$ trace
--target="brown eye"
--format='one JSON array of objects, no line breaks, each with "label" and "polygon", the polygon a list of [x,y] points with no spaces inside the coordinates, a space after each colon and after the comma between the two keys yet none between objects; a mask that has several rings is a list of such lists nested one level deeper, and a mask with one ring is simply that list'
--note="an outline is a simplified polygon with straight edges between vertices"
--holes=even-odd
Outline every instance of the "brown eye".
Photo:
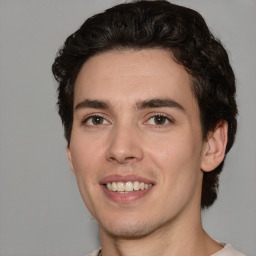
[{"label": "brown eye", "polygon": [[152,126],[156,126],[158,127],[165,126],[169,124],[173,123],[172,119],[165,115],[157,114],[152,116],[147,120],[147,122],[146,123]]},{"label": "brown eye", "polygon": [[93,115],[95,116],[91,116],[87,118],[86,119],[83,123],[87,126],[96,126],[109,124],[109,122],[104,118],[98,115]]},{"label": "brown eye", "polygon": [[168,121],[166,117],[158,115],[159,116],[155,116],[154,119],[154,123],[157,125],[163,125],[167,122],[165,121]]},{"label": "brown eye", "polygon": [[94,125],[98,125],[103,124],[104,119],[102,117],[98,116],[94,116],[90,119],[92,120],[92,124]]}]

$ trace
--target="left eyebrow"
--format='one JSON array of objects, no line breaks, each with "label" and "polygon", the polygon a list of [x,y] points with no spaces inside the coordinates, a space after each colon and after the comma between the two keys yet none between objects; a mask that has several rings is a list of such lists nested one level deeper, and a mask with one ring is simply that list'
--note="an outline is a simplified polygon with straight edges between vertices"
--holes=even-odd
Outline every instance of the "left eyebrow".
[{"label": "left eyebrow", "polygon": [[86,99],[76,105],[74,109],[77,110],[85,108],[104,109],[108,109],[110,108],[110,104],[107,102],[99,100],[92,100]]},{"label": "left eyebrow", "polygon": [[172,99],[168,98],[161,99],[157,98],[153,99],[151,99],[143,101],[140,101],[136,103],[136,108],[140,110],[148,108],[158,108],[163,107],[176,108],[184,112],[185,112],[185,108],[180,104],[176,101]]}]

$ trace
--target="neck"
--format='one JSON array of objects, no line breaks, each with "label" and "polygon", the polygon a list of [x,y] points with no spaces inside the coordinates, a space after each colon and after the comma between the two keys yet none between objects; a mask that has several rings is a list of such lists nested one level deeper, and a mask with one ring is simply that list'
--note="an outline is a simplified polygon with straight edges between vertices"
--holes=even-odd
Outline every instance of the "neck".
[{"label": "neck", "polygon": [[178,221],[174,224],[170,223],[154,231],[154,232],[143,237],[130,238],[120,237],[116,237],[108,233],[104,229],[100,227],[100,234],[102,249],[102,256],[124,256],[145,255],[156,256],[160,255],[165,256],[184,256],[182,255],[199,256],[212,255],[223,247],[208,236],[206,232],[203,230],[200,217],[196,219],[192,218],[193,221],[182,223]]}]

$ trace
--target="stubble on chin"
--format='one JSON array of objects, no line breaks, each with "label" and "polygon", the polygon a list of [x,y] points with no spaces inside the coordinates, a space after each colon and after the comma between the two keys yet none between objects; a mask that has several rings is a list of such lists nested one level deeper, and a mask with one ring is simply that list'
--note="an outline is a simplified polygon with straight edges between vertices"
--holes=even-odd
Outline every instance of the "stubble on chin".
[{"label": "stubble on chin", "polygon": [[148,236],[165,224],[159,225],[155,225],[146,221],[141,221],[138,223],[133,223],[129,225],[128,224],[121,226],[123,225],[118,225],[111,223],[113,224],[100,225],[100,231],[106,233],[110,236],[114,238],[123,239],[137,239],[142,238],[146,236]]}]

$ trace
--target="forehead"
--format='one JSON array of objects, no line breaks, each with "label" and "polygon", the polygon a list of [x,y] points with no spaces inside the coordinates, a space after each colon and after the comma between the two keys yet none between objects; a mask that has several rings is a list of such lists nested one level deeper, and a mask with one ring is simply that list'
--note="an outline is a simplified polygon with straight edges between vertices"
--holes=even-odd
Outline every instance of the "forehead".
[{"label": "forehead", "polygon": [[75,104],[84,99],[83,98],[104,100],[116,102],[126,101],[126,103],[138,100],[145,100],[148,98],[157,98],[170,97],[177,101],[194,101],[194,97],[191,88],[191,80],[190,76],[183,67],[175,62],[172,57],[170,52],[158,49],[145,49],[143,50],[133,50],[111,51],[97,55],[91,58],[84,64],[77,77],[75,88]]}]

